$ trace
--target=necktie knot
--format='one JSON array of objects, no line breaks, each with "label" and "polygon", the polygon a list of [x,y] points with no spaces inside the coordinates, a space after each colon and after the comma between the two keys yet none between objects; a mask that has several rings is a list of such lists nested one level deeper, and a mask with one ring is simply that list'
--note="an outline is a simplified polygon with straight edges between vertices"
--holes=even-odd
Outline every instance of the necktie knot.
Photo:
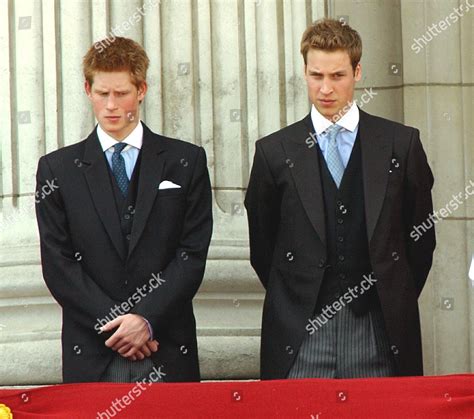
[{"label": "necktie knot", "polygon": [[328,128],[328,138],[330,142],[334,142],[337,136],[337,135],[343,127],[336,124],[334,124]]},{"label": "necktie knot", "polygon": [[339,188],[344,172],[345,168],[338,150],[336,139],[337,135],[342,128],[341,126],[334,124],[328,128],[327,133],[328,143],[325,157],[328,168],[338,188]]},{"label": "necktie knot", "polygon": [[120,154],[127,145],[126,143],[118,143],[114,145],[114,154]]}]

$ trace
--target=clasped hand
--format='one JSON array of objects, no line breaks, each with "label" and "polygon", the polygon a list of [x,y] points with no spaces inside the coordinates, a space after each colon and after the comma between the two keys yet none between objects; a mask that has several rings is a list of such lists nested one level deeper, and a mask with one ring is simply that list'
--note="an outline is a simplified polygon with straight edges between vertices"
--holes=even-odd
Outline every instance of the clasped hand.
[{"label": "clasped hand", "polygon": [[117,352],[122,356],[133,361],[138,360],[142,360],[158,350],[159,343],[155,340],[150,340],[149,332],[146,320],[140,315],[128,313],[128,314],[119,316],[103,326],[101,330],[105,332],[118,328],[105,343],[106,346]]}]

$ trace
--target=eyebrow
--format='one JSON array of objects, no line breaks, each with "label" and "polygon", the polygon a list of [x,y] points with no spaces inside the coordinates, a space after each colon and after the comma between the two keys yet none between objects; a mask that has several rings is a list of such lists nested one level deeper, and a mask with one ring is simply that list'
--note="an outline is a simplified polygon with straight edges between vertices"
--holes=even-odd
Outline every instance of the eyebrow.
[{"label": "eyebrow", "polygon": [[[309,74],[312,75],[321,75],[324,74],[317,70],[309,70]],[[346,74],[346,70],[337,70],[337,71],[330,73],[330,75]]]},{"label": "eyebrow", "polygon": [[[124,89],[117,89],[115,90],[113,89],[111,90],[119,93],[126,93],[130,91],[130,89],[126,88],[122,88]],[[95,91],[101,93],[108,93],[109,91],[108,89],[100,88],[95,88]]]}]

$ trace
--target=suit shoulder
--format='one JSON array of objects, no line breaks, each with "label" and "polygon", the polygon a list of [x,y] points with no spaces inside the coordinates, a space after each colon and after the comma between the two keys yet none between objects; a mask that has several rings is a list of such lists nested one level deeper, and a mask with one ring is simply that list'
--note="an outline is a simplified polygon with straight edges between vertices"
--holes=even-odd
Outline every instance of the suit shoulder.
[{"label": "suit shoulder", "polygon": [[58,163],[66,159],[75,158],[80,158],[83,154],[84,146],[85,148],[86,138],[77,143],[65,146],[58,149],[50,152],[41,157],[40,160],[47,160],[49,164],[53,164]]},{"label": "suit shoulder", "polygon": [[391,120],[381,117],[369,114],[361,111],[361,115],[362,114],[371,121],[372,124],[379,126],[385,130],[389,130],[394,132],[398,134],[407,135],[411,135],[414,130],[419,131],[414,127],[413,127]]},{"label": "suit shoulder", "polygon": [[278,143],[294,135],[296,131],[304,129],[307,134],[308,128],[305,124],[304,120],[300,120],[268,135],[258,140],[257,140],[256,144],[264,148],[270,147],[274,147]]},{"label": "suit shoulder", "polygon": [[168,137],[161,135],[155,134],[156,137],[163,142],[164,145],[169,149],[191,153],[197,153],[202,147],[186,141],[175,138]]},{"label": "suit shoulder", "polygon": [[168,150],[177,152],[182,153],[190,154],[197,153],[203,148],[199,146],[186,141],[175,138],[173,138],[160,134],[154,132],[147,126],[143,123],[144,129],[144,137],[145,135],[149,138],[160,143]]}]

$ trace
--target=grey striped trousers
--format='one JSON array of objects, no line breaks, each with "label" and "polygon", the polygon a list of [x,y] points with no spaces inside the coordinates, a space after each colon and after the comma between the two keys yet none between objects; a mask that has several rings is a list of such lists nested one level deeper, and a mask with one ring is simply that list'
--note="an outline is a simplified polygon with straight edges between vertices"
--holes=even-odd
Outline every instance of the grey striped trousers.
[{"label": "grey striped trousers", "polygon": [[154,365],[150,357],[148,357],[142,360],[132,361],[123,357],[117,353],[109,364],[103,375],[101,377],[99,381],[104,382],[132,383],[146,379],[148,380],[150,374],[153,370]]},{"label": "grey striped trousers", "polygon": [[386,333],[382,311],[378,309],[371,311],[360,316],[356,316],[348,306],[344,307],[311,334],[307,334],[297,354],[293,365],[288,374],[288,378],[352,378],[397,376],[395,362]]}]

